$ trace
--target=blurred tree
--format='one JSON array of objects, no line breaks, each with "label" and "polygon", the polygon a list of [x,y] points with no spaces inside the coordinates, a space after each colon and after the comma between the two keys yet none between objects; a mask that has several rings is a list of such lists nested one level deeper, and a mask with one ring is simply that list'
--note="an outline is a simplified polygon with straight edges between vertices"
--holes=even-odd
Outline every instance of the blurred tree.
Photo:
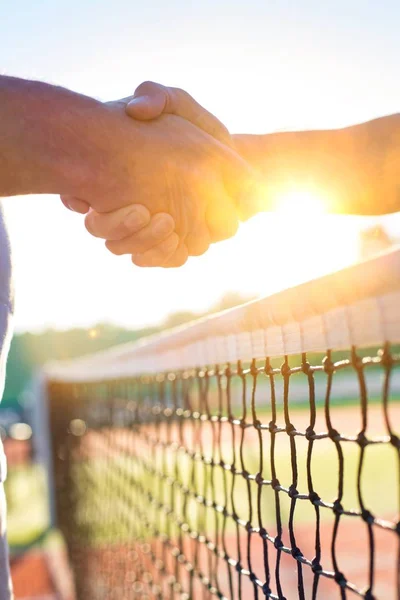
[{"label": "blurred tree", "polygon": [[129,342],[154,332],[157,328],[147,328],[142,330],[132,331],[106,324],[101,324],[89,329],[73,329],[65,331],[49,330],[39,333],[31,333],[15,334],[11,345],[7,368],[6,386],[1,407],[17,405],[19,395],[26,385],[34,371],[40,366],[49,361],[67,359],[99,351],[118,344]]},{"label": "blurred tree", "polygon": [[217,312],[231,308],[247,302],[256,298],[253,296],[244,296],[237,292],[228,292],[211,308],[209,312],[212,313]]},{"label": "blurred tree", "polygon": [[[49,330],[39,333],[32,333],[28,332],[15,335],[12,342],[7,367],[7,374],[5,391],[1,407],[17,407],[19,397],[35,370],[48,361],[68,359],[99,351],[116,345],[133,341],[141,337],[188,322],[197,318],[201,315],[187,311],[182,311],[170,315],[159,327],[149,327],[137,330],[130,330],[107,324],[99,324],[89,329],[75,328],[67,331]],[[209,312],[213,313],[242,303],[249,299],[237,293],[229,293],[220,300]]]},{"label": "blurred tree", "polygon": [[164,320],[162,324],[161,329],[169,329],[191,321],[199,317],[199,315],[195,313],[188,311],[180,311],[182,312],[177,312],[170,315]]}]

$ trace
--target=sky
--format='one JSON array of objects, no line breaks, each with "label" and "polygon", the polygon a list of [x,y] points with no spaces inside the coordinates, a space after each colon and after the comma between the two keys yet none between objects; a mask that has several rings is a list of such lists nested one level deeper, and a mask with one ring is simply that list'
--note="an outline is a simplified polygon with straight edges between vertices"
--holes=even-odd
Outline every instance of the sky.
[{"label": "sky", "polygon": [[[231,132],[258,133],[292,129],[337,127],[400,111],[400,79],[398,75],[400,6],[399,0],[338,0],[334,1],[224,0],[150,0],[146,2],[89,0],[2,0],[0,7],[0,73],[49,81],[106,101],[129,95],[141,81],[149,79],[184,88],[225,123]],[[356,258],[357,231],[367,223],[353,218],[335,218],[317,214],[306,222],[302,214],[260,215],[242,226],[234,239],[213,246],[204,257],[194,258],[179,270],[141,269],[132,266],[128,257],[115,257],[108,253],[100,240],[92,239],[84,229],[82,217],[65,210],[56,196],[32,196],[4,200],[14,252],[16,291],[16,329],[37,331],[49,327],[90,326],[102,320],[134,328],[162,321],[167,314],[179,310],[204,311],[228,291],[238,291],[245,295],[267,294],[347,264]],[[399,215],[382,219],[389,230],[400,231]]]}]

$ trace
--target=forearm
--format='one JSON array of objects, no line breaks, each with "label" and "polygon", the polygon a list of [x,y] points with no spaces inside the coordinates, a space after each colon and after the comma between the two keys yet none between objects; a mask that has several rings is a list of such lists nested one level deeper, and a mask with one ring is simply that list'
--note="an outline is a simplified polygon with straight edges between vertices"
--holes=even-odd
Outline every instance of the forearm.
[{"label": "forearm", "polygon": [[104,143],[98,131],[104,109],[101,103],[91,98],[77,94],[62,88],[39,82],[35,82],[0,76],[0,196],[6,196],[37,193],[78,193],[85,181],[93,175],[104,147]]},{"label": "forearm", "polygon": [[378,214],[400,210],[400,200],[398,192],[400,184],[400,114],[386,117],[343,129],[320,131],[286,132],[256,136],[246,135],[233,136],[238,150],[265,178],[266,182],[284,190],[288,187],[313,187],[318,192],[329,197],[329,211],[362,214]]}]

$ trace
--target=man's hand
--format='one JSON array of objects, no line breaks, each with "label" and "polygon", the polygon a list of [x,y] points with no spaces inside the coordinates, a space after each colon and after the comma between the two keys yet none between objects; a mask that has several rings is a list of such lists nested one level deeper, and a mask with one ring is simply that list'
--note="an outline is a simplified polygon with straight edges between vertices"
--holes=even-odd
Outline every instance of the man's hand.
[{"label": "man's hand", "polygon": [[[254,169],[260,177],[258,184],[261,192],[255,196],[246,195],[240,209],[249,216],[261,210],[271,210],[282,195],[295,185],[301,188],[312,182],[314,188],[330,199],[327,211],[333,213],[364,215],[380,215],[400,211],[400,113],[398,113],[341,129],[269,133],[264,135],[238,134],[231,136],[231,145]],[[162,92],[163,86],[159,86],[161,90],[146,87],[146,94],[127,105],[127,113],[139,120],[146,111],[156,117],[161,102],[156,100]],[[196,107],[193,103],[191,113],[178,94],[174,101],[174,112],[196,123]],[[143,107],[139,111],[137,105]]]},{"label": "man's hand", "polygon": [[[232,236],[236,231],[238,225],[237,202],[243,192],[253,185],[253,172],[235,152],[185,120],[174,115],[163,115],[150,123],[134,121],[125,115],[126,100],[106,104],[107,117],[99,125],[100,130],[104,130],[105,122],[108,129],[104,137],[107,156],[104,167],[99,170],[95,186],[90,184],[76,197],[86,202],[99,213],[107,212],[134,204],[143,204],[153,215],[161,212],[171,214],[175,223],[175,232],[179,238],[179,244],[172,259],[164,266],[178,266],[186,261],[187,255],[201,255],[211,243]],[[132,253],[130,240],[109,239],[106,246],[115,254]],[[64,196],[64,202],[70,205],[71,197]],[[93,226],[88,228],[94,233]]]},{"label": "man's hand", "polygon": [[233,141],[229,132],[225,126],[213,115],[197,102],[192,96],[182,89],[164,86],[157,83],[148,81],[140,84],[134,93],[133,97],[127,99],[126,108],[126,113],[133,118],[141,121],[152,120],[164,114],[173,114],[185,119],[217,140],[228,146],[233,147]]},{"label": "man's hand", "polygon": [[[174,221],[170,215],[162,213],[152,216],[146,206],[133,204],[130,208],[124,208],[108,214],[92,211],[85,220],[87,229],[92,235],[105,239],[109,242],[126,239],[124,243],[119,245],[120,249],[124,248],[128,254],[132,254],[132,261],[139,266],[164,266],[176,251],[179,244],[179,238],[174,231]],[[226,127],[213,115],[206,110],[183,90],[164,86],[151,82],[144,82],[135,91],[133,97],[125,98],[127,114],[138,120],[152,120],[163,114],[174,114],[184,118],[227,146],[232,146],[232,140]],[[82,214],[89,213],[90,207],[88,203],[78,198],[69,196],[60,198],[68,209]]]},{"label": "man's hand", "polygon": [[[127,211],[123,209],[109,214],[101,214],[92,210],[86,219],[86,226],[93,235],[107,239],[107,247],[112,251],[119,254],[131,254],[134,263],[141,266],[170,266],[171,251],[174,254],[174,247],[177,242],[177,237],[169,232],[162,235],[158,233],[164,223],[167,230],[168,214],[159,214],[152,217],[147,213],[143,229],[137,228],[135,222],[129,229],[130,235],[122,238],[122,233],[127,231],[128,225],[124,222]],[[133,98],[124,99],[127,114],[136,119],[145,120],[156,119],[163,114],[174,114],[180,116],[227,146],[233,146],[233,141],[224,125],[215,117],[198,104],[191,96],[182,90],[167,87],[147,81],[136,89]],[[252,175],[240,184],[241,192],[235,199],[235,207],[239,217],[249,217],[257,211],[251,200],[250,191],[255,192],[255,183]],[[202,253],[208,248],[208,243],[228,236],[210,237],[207,243],[190,245],[188,249],[188,255],[197,255]],[[229,219],[229,215],[218,197],[215,204],[214,217],[215,223]],[[71,208],[86,213],[89,207],[76,198],[63,199]],[[144,217],[145,207],[135,206],[139,213]],[[178,247],[182,259],[182,247]],[[233,228],[229,235],[233,233]]]},{"label": "man's hand", "polygon": [[[329,212],[359,214],[384,214],[400,210],[400,115],[394,115],[339,130],[286,132],[263,135],[236,135],[227,141],[225,127],[183,91],[151,83],[144,83],[135,93],[135,98],[126,102],[126,112],[137,120],[157,119],[165,111],[182,116],[197,126],[203,126],[208,131],[231,145],[256,169],[268,186],[259,186],[259,193],[255,194],[248,190],[237,203],[239,215],[243,218],[261,210],[270,210],[279,197],[295,184],[302,187],[312,181],[314,189],[320,189],[323,195],[330,197],[330,205],[326,207]],[[146,222],[147,233],[130,230],[131,235],[119,243],[120,250],[133,255],[133,261],[143,266],[163,264],[162,245],[159,249],[151,222]],[[93,212],[87,219],[89,227],[101,227],[102,237],[116,240],[113,228],[125,213],[116,212],[107,226],[107,215],[100,215]],[[156,217],[168,219],[166,214]]]},{"label": "man's hand", "polygon": [[[171,216],[165,213],[159,213],[152,216],[147,208],[142,205],[132,205],[109,213],[101,213],[91,210],[85,220],[86,228],[93,236],[102,238],[107,240],[106,244],[107,248],[112,242],[126,239],[129,244],[129,252],[132,256],[132,261],[139,266],[160,266],[167,261],[173,263],[179,257],[175,256],[173,261],[170,260],[177,251],[179,244],[179,237],[174,230],[175,224]],[[185,252],[183,248],[179,250],[181,254]],[[115,251],[112,244],[110,248]]]},{"label": "man's hand", "polygon": [[[138,86],[133,96],[122,100],[126,105],[126,113],[133,118],[142,121],[150,121],[164,114],[174,114],[183,118],[227,146],[233,147],[233,141],[226,127],[212,114],[194,100],[188,93],[183,90],[171,87],[167,87],[153,82],[144,82]],[[71,197],[62,199],[65,206],[69,209],[82,214],[88,213],[90,207],[88,203],[78,198]]]}]

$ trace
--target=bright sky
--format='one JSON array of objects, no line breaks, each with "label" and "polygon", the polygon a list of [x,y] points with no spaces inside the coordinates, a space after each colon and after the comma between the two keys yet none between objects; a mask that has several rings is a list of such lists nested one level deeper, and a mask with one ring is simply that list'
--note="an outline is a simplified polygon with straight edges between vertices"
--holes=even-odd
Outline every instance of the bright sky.
[{"label": "bright sky", "polygon": [[[4,0],[0,5],[0,72],[45,80],[106,100],[129,95],[142,80],[151,79],[186,89],[225,123],[232,132],[261,133],[283,129],[340,126],[399,111],[400,102],[400,79],[398,75],[400,3],[396,0],[381,3],[370,0],[296,0],[292,2],[281,0],[151,0],[147,2],[87,0]],[[206,256],[192,259],[181,270],[141,270],[131,265],[128,257],[118,258],[108,254],[100,241],[92,239],[84,230],[81,217],[66,211],[56,197],[33,197],[4,200],[13,242],[16,271],[18,329],[41,329],[48,326],[67,327],[107,321],[135,327],[157,322],[175,309],[204,310],[230,289],[249,294],[265,294],[345,264],[355,258],[357,220],[317,217],[315,222],[304,222],[300,213],[289,222],[286,216],[260,216],[243,226],[234,239],[215,246]],[[391,229],[400,230],[400,218],[384,219]]]}]

